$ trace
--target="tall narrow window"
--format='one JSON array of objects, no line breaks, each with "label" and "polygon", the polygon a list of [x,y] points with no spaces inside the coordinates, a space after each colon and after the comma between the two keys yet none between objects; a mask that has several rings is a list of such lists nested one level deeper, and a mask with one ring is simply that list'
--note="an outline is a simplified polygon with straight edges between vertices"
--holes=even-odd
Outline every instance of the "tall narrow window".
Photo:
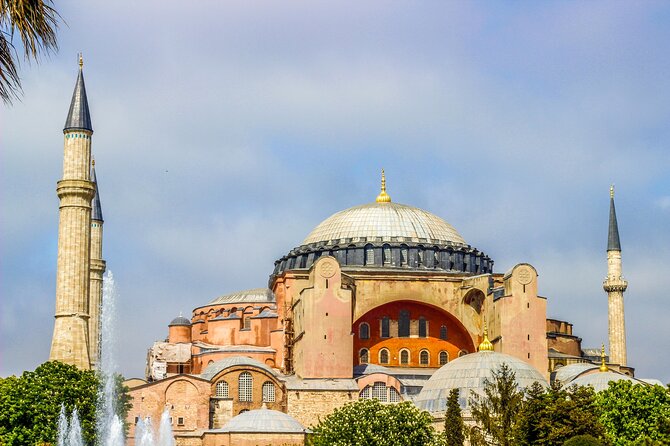
[{"label": "tall narrow window", "polygon": [[373,245],[369,244],[365,246],[365,265],[371,266],[370,265],[375,265],[374,252]]},{"label": "tall narrow window", "polygon": [[368,349],[361,349],[359,355],[359,363],[362,364],[367,364],[369,361],[369,353]]},{"label": "tall narrow window", "polygon": [[243,323],[243,328],[249,330],[247,329],[251,329],[251,320],[250,316],[245,314],[244,316]]},{"label": "tall narrow window", "polygon": [[418,266],[424,266],[424,252],[423,247],[419,247],[418,254]]},{"label": "tall narrow window", "polygon": [[268,381],[263,384],[262,389],[263,398],[263,402],[275,402],[275,387],[273,383]]},{"label": "tall narrow window", "polygon": [[248,372],[244,372],[239,375],[238,384],[238,398],[240,402],[252,402],[253,376]]},{"label": "tall narrow window", "polygon": [[384,245],[383,248],[383,265],[387,265],[391,264],[391,259],[392,261],[391,254],[391,249],[389,245]]},{"label": "tall narrow window", "polygon": [[440,366],[444,365],[448,363],[448,353],[445,351],[441,351],[439,354],[439,364]]},{"label": "tall narrow window", "polygon": [[429,365],[429,352],[426,350],[422,350],[420,353],[420,364],[423,365]]},{"label": "tall narrow window", "polygon": [[400,265],[403,266],[407,266],[408,262],[408,251],[407,246],[403,245],[400,250]]},{"label": "tall narrow window", "polygon": [[216,397],[223,398],[228,398],[229,396],[229,387],[227,382],[225,381],[219,381],[216,385]]},{"label": "tall narrow window", "polygon": [[408,365],[409,363],[409,359],[410,353],[409,355],[409,350],[404,349],[400,351],[400,364],[403,365]]},{"label": "tall narrow window", "polygon": [[401,310],[399,315],[398,328],[398,337],[409,337],[410,333],[410,314],[408,310]]},{"label": "tall narrow window", "polygon": [[447,327],[444,325],[443,324],[440,328],[440,339],[445,340],[447,340]]},{"label": "tall narrow window", "polygon": [[381,321],[381,336],[382,338],[386,338],[390,337],[390,320],[388,316],[384,316]]},{"label": "tall narrow window", "polygon": [[370,335],[369,330],[370,332],[370,326],[366,323],[364,322],[360,324],[359,329],[359,338],[362,339],[369,339]]},{"label": "tall narrow window", "polygon": [[419,319],[419,337],[423,338],[427,337],[427,321],[422,315]]},{"label": "tall narrow window", "polygon": [[388,395],[387,388],[384,382],[375,382],[372,388],[372,398],[377,399],[381,402],[388,402]]},{"label": "tall narrow window", "polygon": [[389,402],[396,403],[394,402],[399,402],[401,401],[401,397],[398,391],[393,387],[389,387]]},{"label": "tall narrow window", "polygon": [[384,348],[380,350],[379,355],[379,363],[382,364],[388,364],[389,362],[389,351],[385,348]]}]

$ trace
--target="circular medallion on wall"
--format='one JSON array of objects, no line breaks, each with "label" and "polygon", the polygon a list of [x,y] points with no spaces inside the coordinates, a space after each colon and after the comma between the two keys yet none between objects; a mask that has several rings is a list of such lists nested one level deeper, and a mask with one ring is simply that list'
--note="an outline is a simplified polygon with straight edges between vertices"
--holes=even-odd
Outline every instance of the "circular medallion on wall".
[{"label": "circular medallion on wall", "polygon": [[321,263],[320,268],[320,275],[324,278],[329,278],[333,276],[334,276],[336,270],[336,266],[333,261],[328,260]]},{"label": "circular medallion on wall", "polygon": [[533,274],[531,270],[528,266],[522,266],[518,268],[517,274],[517,278],[518,282],[524,285],[531,283],[533,278]]}]

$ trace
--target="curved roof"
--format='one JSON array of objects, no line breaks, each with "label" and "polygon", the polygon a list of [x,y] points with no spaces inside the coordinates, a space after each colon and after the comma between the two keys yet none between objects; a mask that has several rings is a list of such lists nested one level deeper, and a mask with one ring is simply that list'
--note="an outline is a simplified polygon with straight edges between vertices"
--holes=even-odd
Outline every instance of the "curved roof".
[{"label": "curved roof", "polygon": [[630,381],[636,384],[640,384],[640,381],[623,374],[617,373],[612,371],[602,372],[598,371],[593,373],[582,375],[570,382],[570,385],[588,386],[592,386],[596,392],[599,392],[605,390],[609,387],[609,382],[614,381]]},{"label": "curved roof", "polygon": [[390,370],[383,366],[375,364],[360,364],[353,367],[353,371],[356,376],[368,375],[376,373],[381,373],[390,374]]},{"label": "curved roof", "polygon": [[513,356],[492,351],[481,351],[460,357],[443,366],[434,373],[424,386],[421,392],[414,401],[419,408],[431,412],[441,412],[445,410],[449,392],[455,388],[460,389],[459,403],[463,408],[467,407],[467,402],[471,390],[482,395],[485,379],[491,380],[493,376],[493,371],[497,370],[503,363],[508,365],[515,374],[519,387],[524,388],[531,386],[535,381],[543,385],[548,385],[541,373],[529,364]]},{"label": "curved roof", "polygon": [[554,377],[554,381],[559,381],[563,384],[567,384],[585,372],[591,370],[598,369],[599,366],[592,363],[574,363],[560,368],[556,370]]},{"label": "curved roof", "polygon": [[257,360],[243,356],[232,356],[209,364],[201,374],[201,377],[205,379],[210,380],[222,371],[233,366],[249,366],[259,368],[267,372],[272,375],[276,374],[271,368]]},{"label": "curved roof", "polygon": [[398,241],[467,245],[465,241],[454,227],[438,216],[418,208],[396,203],[381,203],[375,202],[354,207],[335,213],[315,227],[302,243],[304,245],[321,242],[327,242],[345,239],[367,239],[374,240],[378,238],[391,241],[391,237]]},{"label": "curved roof", "polygon": [[310,432],[302,424],[288,414],[263,407],[264,408],[244,412],[232,418],[222,427],[221,432],[229,432],[233,433],[237,432],[252,433],[301,433]]},{"label": "curved roof", "polygon": [[170,322],[169,326],[191,326],[191,321],[188,319],[180,315],[174,319]]},{"label": "curved roof", "polygon": [[273,292],[267,288],[256,288],[254,289],[240,291],[218,297],[210,302],[209,304],[225,304],[248,303],[274,303],[276,300]]}]

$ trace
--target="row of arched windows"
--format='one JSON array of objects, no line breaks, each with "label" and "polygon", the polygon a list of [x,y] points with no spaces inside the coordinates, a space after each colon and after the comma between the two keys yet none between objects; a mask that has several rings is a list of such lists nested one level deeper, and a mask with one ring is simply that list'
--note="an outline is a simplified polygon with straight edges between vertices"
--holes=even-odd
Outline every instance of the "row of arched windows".
[{"label": "row of arched windows", "polygon": [[[248,372],[242,372],[238,378],[238,400],[241,402],[249,402],[253,401],[253,376]],[[266,381],[262,387],[262,402],[276,402],[275,386],[272,382]],[[229,386],[228,382],[222,380],[216,383],[215,392],[215,396],[219,398],[229,398]]]},{"label": "row of arched windows", "polygon": [[[410,337],[410,313],[406,310],[401,310],[399,315],[398,324],[398,337]],[[390,338],[390,319],[387,315],[381,318],[380,337],[385,338]],[[424,338],[428,336],[428,322],[425,317],[421,316],[418,320],[418,336]],[[371,330],[370,325],[366,322],[362,322],[359,326],[359,339],[370,339],[371,335]],[[441,325],[439,335],[441,340],[447,340],[448,333],[446,325]]]},{"label": "row of arched windows", "polygon": [[[399,351],[399,365],[409,365],[411,362],[411,353],[409,349],[404,348]],[[378,353],[378,363],[386,365],[390,364],[390,351],[386,348],[381,348]],[[418,352],[419,364],[425,366],[430,365],[430,353],[427,349],[423,349]],[[366,364],[370,362],[369,353],[369,349],[364,348],[359,351],[359,364]],[[449,360],[448,352],[443,350],[438,353],[438,362],[440,366],[447,364]],[[462,356],[462,351],[458,356]]]},{"label": "row of arched windows", "polygon": [[376,399],[382,402],[389,402],[393,403],[402,401],[399,393],[395,387],[389,386],[387,387],[385,383],[380,381],[381,382],[375,382],[372,386],[370,385],[367,386],[360,392],[359,397],[363,399]]}]

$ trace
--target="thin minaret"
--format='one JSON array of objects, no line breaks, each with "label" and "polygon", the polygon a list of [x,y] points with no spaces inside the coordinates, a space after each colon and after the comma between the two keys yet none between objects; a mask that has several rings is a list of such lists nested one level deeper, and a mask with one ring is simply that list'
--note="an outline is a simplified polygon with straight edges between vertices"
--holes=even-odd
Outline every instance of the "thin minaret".
[{"label": "thin minaret", "polygon": [[83,62],[80,54],[79,63],[79,71],[67,119],[64,128],[64,150],[63,177],[57,184],[57,194],[60,200],[59,213],[59,224],[55,322],[50,355],[50,360],[55,360],[74,365],[81,369],[90,369],[88,328],[89,314],[89,284],[91,205],[95,192],[95,184],[90,180],[91,158],[91,137],[93,133],[83,77]]},{"label": "thin minaret", "polygon": [[610,363],[617,364],[624,366],[627,365],[626,340],[623,295],[627,287],[627,283],[622,277],[622,268],[621,249],[614,200],[614,186],[610,187],[610,208],[607,253],[608,265],[607,277],[602,285],[608,296],[609,343],[610,351]]},{"label": "thin minaret", "polygon": [[91,237],[90,270],[89,309],[90,314],[89,325],[89,351],[91,366],[96,369],[99,353],[100,317],[100,312],[102,300],[103,284],[103,275],[106,269],[106,264],[102,256],[103,226],[103,219],[99,191],[99,187],[95,170],[95,161],[93,158],[92,162],[91,179],[95,186],[95,194],[92,201],[91,220]]}]

